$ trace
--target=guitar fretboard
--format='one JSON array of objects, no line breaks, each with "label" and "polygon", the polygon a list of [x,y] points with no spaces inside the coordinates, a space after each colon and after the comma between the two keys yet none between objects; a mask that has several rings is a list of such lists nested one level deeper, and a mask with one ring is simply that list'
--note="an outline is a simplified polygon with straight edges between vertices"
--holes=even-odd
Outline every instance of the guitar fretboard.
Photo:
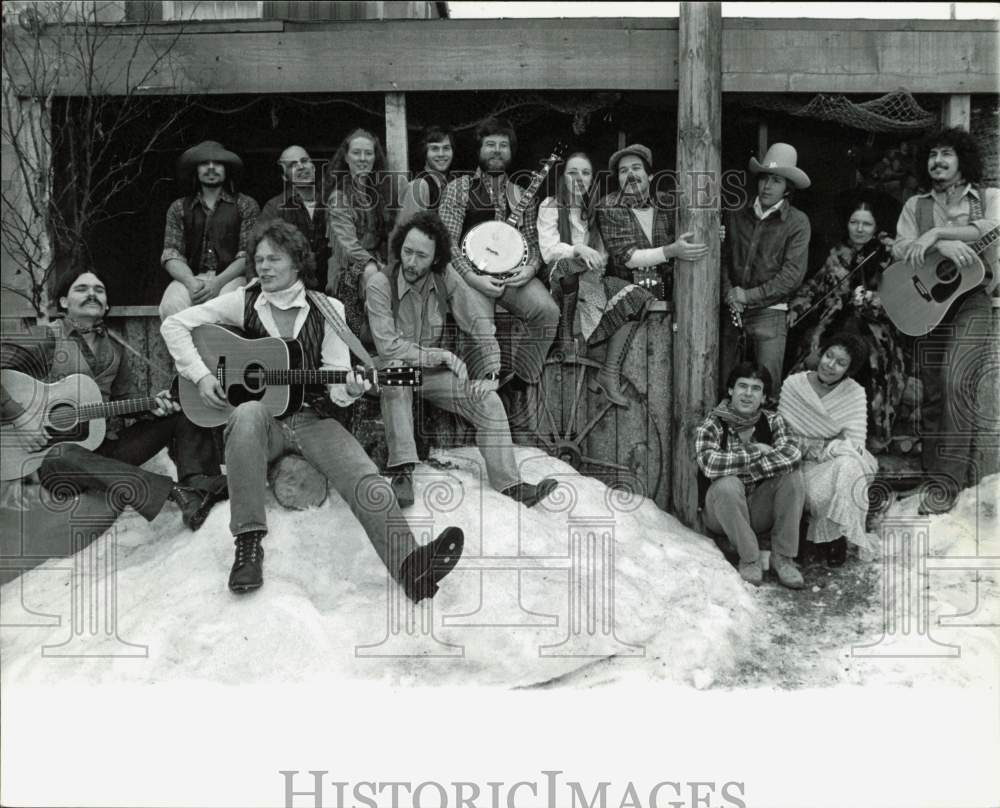
[{"label": "guitar fretboard", "polygon": [[127,415],[152,410],[158,406],[156,398],[152,397],[136,398],[102,403],[85,404],[77,407],[76,412],[79,420],[86,421],[95,419]]},{"label": "guitar fretboard", "polygon": [[303,369],[269,369],[263,372],[264,383],[275,385],[300,385],[323,384],[337,384],[344,383],[347,378],[348,371],[338,370]]},{"label": "guitar fretboard", "polygon": [[978,255],[991,246],[995,242],[1000,239],[1000,224],[988,232],[975,242],[969,245],[972,250]]}]

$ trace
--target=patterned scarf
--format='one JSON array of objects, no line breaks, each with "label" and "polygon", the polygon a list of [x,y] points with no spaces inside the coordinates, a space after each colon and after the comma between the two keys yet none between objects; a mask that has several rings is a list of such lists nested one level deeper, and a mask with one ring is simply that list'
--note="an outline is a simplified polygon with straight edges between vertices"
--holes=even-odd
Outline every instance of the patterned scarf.
[{"label": "patterned scarf", "polygon": [[726,397],[717,407],[713,409],[711,414],[717,416],[718,418],[738,432],[753,428],[763,414],[763,409],[758,409],[752,416],[742,416],[731,409],[730,403],[730,399]]}]

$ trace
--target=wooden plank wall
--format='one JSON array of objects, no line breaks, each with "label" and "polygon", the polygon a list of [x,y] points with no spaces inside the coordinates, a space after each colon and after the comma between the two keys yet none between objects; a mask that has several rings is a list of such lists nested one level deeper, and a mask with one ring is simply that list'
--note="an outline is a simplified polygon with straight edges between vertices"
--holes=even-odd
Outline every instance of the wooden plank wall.
[{"label": "wooden plank wall", "polygon": [[[568,20],[402,20],[306,23],[267,21],[155,24],[156,33],[137,43],[128,25],[115,26],[97,53],[97,86],[108,94],[124,94],[129,77],[143,76],[159,55],[170,54],[144,82],[150,94],[186,94],[387,92],[477,90],[676,90],[678,81],[678,20],[604,19]],[[724,92],[792,92],[883,93],[902,86],[915,93],[995,93],[998,85],[998,25],[995,21],[759,20],[728,18],[723,21],[722,88]],[[83,92],[82,78],[73,71],[65,71],[54,94],[73,95]],[[11,77],[24,95],[32,94],[23,72]],[[219,60],[218,53],[239,53],[239,59]]]}]

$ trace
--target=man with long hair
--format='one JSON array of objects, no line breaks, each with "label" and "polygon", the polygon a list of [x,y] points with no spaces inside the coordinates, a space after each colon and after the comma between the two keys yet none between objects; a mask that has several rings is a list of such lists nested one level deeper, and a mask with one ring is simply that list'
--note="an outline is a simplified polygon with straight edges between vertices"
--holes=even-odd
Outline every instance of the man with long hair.
[{"label": "man with long hair", "polygon": [[[113,515],[130,506],[150,522],[159,514],[168,499],[178,504],[184,525],[193,531],[200,528],[215,502],[224,496],[226,480],[221,475],[212,431],[195,426],[181,412],[166,390],[157,394],[153,420],[138,420],[127,428],[110,418],[103,442],[93,451],[69,442],[52,446],[39,469],[39,477],[46,487],[77,491],[106,491]],[[111,336],[103,320],[108,310],[107,286],[99,274],[91,270],[68,272],[58,287],[55,298],[65,315],[46,326],[35,326],[25,338],[5,339],[0,350],[0,367],[15,370],[49,384],[73,374],[88,376],[96,383],[104,402],[121,401],[129,396],[129,366],[122,345]],[[34,427],[27,409],[31,402],[15,400],[0,386],[0,417],[29,452],[44,449],[50,436]],[[166,476],[139,467],[167,446],[177,467],[177,483]]]},{"label": "man with long hair", "polygon": [[[995,246],[981,257],[988,273],[978,287],[959,298],[938,326],[916,341],[914,354],[924,391],[921,409],[922,463],[925,471],[933,474],[933,485],[920,507],[924,513],[949,511],[962,487],[977,483],[983,473],[974,460],[976,435],[996,423],[996,415],[982,410],[987,401],[979,395],[981,374],[988,370],[992,315],[989,290],[995,286],[997,255]],[[975,139],[962,129],[952,128],[933,133],[924,139],[914,159],[925,192],[908,199],[899,218],[893,255],[918,267],[932,248],[963,272],[977,268],[979,260],[970,245],[1000,224],[1000,189],[981,187],[982,161]]]},{"label": "man with long hair", "polygon": [[165,291],[159,308],[161,320],[193,304],[201,303],[239,286],[244,280],[247,240],[260,209],[256,201],[236,190],[236,179],[243,166],[239,157],[214,141],[205,141],[183,152],[178,162],[178,173],[181,183],[190,186],[190,195],[175,200],[168,209],[161,264],[173,280]]},{"label": "man with long hair", "polygon": [[[277,419],[258,400],[240,404],[231,412],[225,431],[225,452],[231,503],[230,529],[235,539],[235,557],[228,583],[231,592],[243,593],[259,588],[263,582],[263,539],[267,534],[266,507],[267,464],[290,452],[300,454],[321,472],[349,506],[387,570],[414,602],[436,594],[439,580],[453,568],[461,554],[464,538],[460,528],[446,528],[437,539],[419,547],[400,513],[395,498],[386,498],[376,467],[352,434],[331,416],[336,407],[349,407],[364,393],[367,384],[355,373],[349,373],[345,383],[307,386],[302,410]],[[225,390],[196,350],[190,330],[207,322],[240,328],[250,338],[279,337],[299,342],[305,369],[351,370],[348,347],[305,291],[315,280],[315,264],[310,246],[300,231],[288,222],[276,220],[261,224],[252,235],[251,248],[257,279],[248,286],[174,315],[160,328],[180,374],[197,385],[204,406],[225,409]],[[344,306],[334,298],[326,299],[341,317]]]},{"label": "man with long hair", "polygon": [[[417,460],[412,405],[414,394],[446,410],[459,414],[475,426],[478,446],[484,458],[492,487],[531,508],[557,487],[554,479],[546,479],[537,485],[521,482],[514,456],[507,416],[499,397],[483,379],[469,380],[465,363],[442,343],[449,317],[470,340],[476,341],[476,309],[471,290],[448,262],[451,256],[448,234],[436,213],[422,210],[395,232],[391,243],[392,265],[369,281],[366,303],[369,323],[381,359],[425,367],[422,386],[415,391],[408,387],[384,388],[380,396],[388,449],[390,478],[401,507],[413,505],[412,469]],[[499,371],[500,352],[486,348],[488,368]]]}]

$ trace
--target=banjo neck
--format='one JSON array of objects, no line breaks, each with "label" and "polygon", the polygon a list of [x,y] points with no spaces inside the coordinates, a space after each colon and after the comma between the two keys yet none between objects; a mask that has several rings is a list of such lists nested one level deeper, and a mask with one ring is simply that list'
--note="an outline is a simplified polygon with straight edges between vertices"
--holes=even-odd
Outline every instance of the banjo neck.
[{"label": "banjo neck", "polygon": [[532,199],[535,195],[551,169],[561,158],[559,153],[560,149],[558,147],[545,161],[540,170],[534,172],[530,184],[523,192],[519,201],[505,221],[509,225],[516,228],[522,219],[524,213]]}]

